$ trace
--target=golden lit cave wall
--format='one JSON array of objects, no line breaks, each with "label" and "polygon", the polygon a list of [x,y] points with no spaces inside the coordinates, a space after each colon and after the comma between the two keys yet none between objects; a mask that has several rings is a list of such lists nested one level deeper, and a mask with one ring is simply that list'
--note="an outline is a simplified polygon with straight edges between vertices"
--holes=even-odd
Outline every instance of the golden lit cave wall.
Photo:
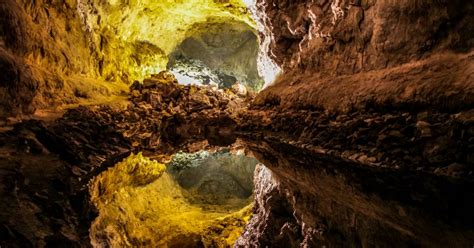
[{"label": "golden lit cave wall", "polygon": [[129,82],[133,80],[141,80],[145,77],[165,69],[168,61],[168,56],[178,44],[188,36],[193,34],[192,28],[197,26],[193,24],[213,21],[224,22],[228,20],[244,22],[254,29],[255,25],[250,14],[242,0],[159,0],[79,0],[78,9],[82,16],[86,29],[90,35],[91,43],[97,53],[97,57],[99,61],[99,72],[105,80]]},{"label": "golden lit cave wall", "polygon": [[99,214],[90,228],[90,238],[94,247],[231,247],[235,241],[239,237],[250,217],[252,205],[230,212],[226,211],[207,211],[197,205],[191,205],[186,199],[186,193],[166,171],[165,165],[138,154],[129,157],[96,177],[89,185],[92,203],[97,207]]},{"label": "golden lit cave wall", "polygon": [[[41,0],[32,1],[28,0],[0,0],[0,66],[1,70],[0,83],[0,116],[34,112],[34,107],[47,107],[53,105],[70,103],[75,101],[74,92],[98,91],[101,83],[89,82],[84,78],[98,78],[96,61],[91,54],[86,33],[83,29],[83,24],[77,10],[78,6],[76,0],[59,1]],[[106,92],[107,88],[101,88],[100,92]]]},{"label": "golden lit cave wall", "polygon": [[46,108],[68,104],[86,102],[91,100],[99,102],[109,100],[110,96],[127,89],[125,85],[107,83],[103,80],[130,82],[134,80],[140,80],[149,74],[165,69],[168,55],[173,48],[183,40],[192,25],[214,17],[221,20],[228,18],[254,25],[247,10],[239,0],[226,1],[194,0],[179,1],[153,0],[110,1],[100,0],[0,0],[0,65],[3,69],[0,83],[6,87],[0,87],[0,116],[16,115],[33,113],[36,108]]}]

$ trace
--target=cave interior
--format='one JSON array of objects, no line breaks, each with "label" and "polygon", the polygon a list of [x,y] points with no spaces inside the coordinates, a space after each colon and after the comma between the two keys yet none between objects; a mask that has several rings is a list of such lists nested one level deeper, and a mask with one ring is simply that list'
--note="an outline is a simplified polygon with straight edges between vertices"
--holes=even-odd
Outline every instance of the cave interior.
[{"label": "cave interior", "polygon": [[408,1],[368,0],[39,0],[0,0],[0,226],[0,247],[243,247],[473,247],[474,241],[474,2],[461,0],[426,0]]}]

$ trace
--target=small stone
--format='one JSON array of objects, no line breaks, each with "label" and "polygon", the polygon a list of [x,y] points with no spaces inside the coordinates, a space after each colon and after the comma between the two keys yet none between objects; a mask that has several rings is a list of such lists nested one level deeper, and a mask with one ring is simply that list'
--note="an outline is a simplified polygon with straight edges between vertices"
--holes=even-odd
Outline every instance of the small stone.
[{"label": "small stone", "polygon": [[377,161],[378,160],[374,157],[369,157],[368,156],[367,161],[373,163]]},{"label": "small stone", "polygon": [[417,119],[420,121],[425,121],[427,120],[429,116],[428,112],[422,112],[417,115]]},{"label": "small stone", "polygon": [[416,126],[419,132],[421,137],[431,137],[432,135],[431,130],[431,126],[428,122],[424,121],[418,121],[416,124]]},{"label": "small stone", "polygon": [[72,166],[71,170],[73,174],[77,176],[81,176],[87,174],[87,172],[76,166]]},{"label": "small stone", "polygon": [[389,136],[398,138],[402,138],[403,136],[401,132],[397,130],[392,130],[389,132]]}]

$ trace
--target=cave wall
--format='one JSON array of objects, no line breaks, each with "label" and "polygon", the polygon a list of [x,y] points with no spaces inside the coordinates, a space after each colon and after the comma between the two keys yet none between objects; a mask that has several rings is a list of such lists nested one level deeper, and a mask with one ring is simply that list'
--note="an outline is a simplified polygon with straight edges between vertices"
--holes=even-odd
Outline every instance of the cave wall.
[{"label": "cave wall", "polygon": [[434,1],[430,0],[410,1],[333,0],[309,1],[265,1],[261,0],[257,2],[258,14],[264,16],[263,20],[270,31],[271,42],[270,46],[272,58],[280,65],[285,68],[296,66],[313,69],[326,74],[348,74],[392,67],[414,60],[420,59],[442,51],[467,52],[474,46],[473,26],[469,24],[474,21],[473,13],[474,7],[472,3],[460,0],[454,1]]},{"label": "cave wall", "polygon": [[[87,35],[82,26],[82,21],[76,10],[78,6],[76,1],[35,1],[5,0],[0,3],[0,66],[2,70],[0,93],[0,116],[23,113],[32,113],[34,106],[43,107],[58,101],[65,103],[74,100],[74,89],[72,85],[73,78],[66,80],[67,77],[77,76],[92,77],[97,76],[95,63],[87,42]],[[64,95],[72,97],[69,100],[61,99]]]},{"label": "cave wall", "polygon": [[267,33],[262,35],[268,42],[268,55],[285,70],[270,88],[256,99],[260,105],[273,100],[286,107],[303,107],[324,108],[339,111],[347,111],[356,108],[360,109],[373,103],[391,105],[417,104],[433,108],[443,105],[454,109],[463,106],[473,106],[473,84],[470,76],[474,73],[472,51],[474,40],[472,27],[474,8],[472,3],[468,1],[340,1],[262,1],[257,1],[257,14]]},{"label": "cave wall", "polygon": [[258,94],[255,100],[239,121],[239,131],[247,136],[246,140],[249,148],[266,167],[257,169],[253,218],[243,234],[236,243],[236,247],[423,247],[470,246],[473,232],[471,208],[474,196],[468,189],[473,185],[472,135],[474,96],[474,67],[472,22],[474,10],[472,1],[366,1],[362,0],[280,1],[258,0],[256,7],[261,33],[261,48],[283,71],[271,85]]},{"label": "cave wall", "polygon": [[108,80],[116,80],[128,82],[135,80],[142,80],[146,77],[166,69],[169,54],[185,39],[195,33],[200,31],[195,28],[203,28],[196,25],[196,23],[212,22],[211,18],[217,22],[233,21],[245,23],[251,26],[255,26],[247,9],[240,0],[219,1],[211,0],[199,1],[195,0],[189,1],[154,1],[150,0],[140,1],[130,1],[116,0],[102,1],[96,0],[88,1],[82,0],[84,7],[82,11],[87,29],[93,34],[91,40],[92,45],[97,52],[100,65],[99,69],[102,77]]},{"label": "cave wall", "polygon": [[126,85],[166,69],[169,52],[190,34],[196,23],[205,22],[211,17],[220,22],[227,20],[245,23],[251,27],[255,26],[246,7],[240,0],[218,1],[211,0],[201,1],[130,1],[110,0],[106,1],[92,0],[65,1],[43,0],[36,1],[6,0],[0,3],[0,66],[5,73],[0,77],[0,115],[4,123],[6,117],[28,115],[34,113],[36,109],[44,109],[72,104],[110,101],[112,97],[127,91]]}]

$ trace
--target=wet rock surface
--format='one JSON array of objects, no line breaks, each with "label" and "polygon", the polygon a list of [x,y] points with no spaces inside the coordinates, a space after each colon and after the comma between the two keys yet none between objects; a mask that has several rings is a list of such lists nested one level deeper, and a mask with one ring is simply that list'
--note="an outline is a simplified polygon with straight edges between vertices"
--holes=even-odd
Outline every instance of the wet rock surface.
[{"label": "wet rock surface", "polygon": [[51,122],[32,120],[16,124],[12,130],[0,134],[2,196],[5,200],[2,206],[2,244],[13,246],[89,245],[88,228],[95,215],[85,186],[90,179],[134,152],[141,151],[145,154],[172,154],[179,150],[191,152],[215,146],[227,146],[239,139],[243,140],[246,147],[269,168],[259,167],[256,172],[254,216],[243,235],[236,244],[240,246],[262,247],[333,246],[411,245],[432,246],[469,244],[472,236],[473,177],[472,138],[473,114],[471,110],[456,112],[446,112],[423,109],[416,111],[371,108],[347,113],[335,113],[314,109],[294,109],[256,104],[246,107],[250,100],[238,96],[231,91],[216,91],[206,87],[180,86],[170,74],[164,72],[131,87],[129,101],[125,107],[110,105],[80,107],[69,110],[60,118]]},{"label": "wet rock surface", "polygon": [[454,113],[427,111],[409,112],[386,109],[382,111],[374,109],[341,114],[330,113],[320,110],[288,109],[271,106],[266,107],[257,105],[242,113],[239,128],[240,135],[253,153],[267,168],[257,168],[255,179],[255,205],[253,218],[236,245],[238,247],[363,247],[380,246],[389,247],[412,246],[442,247],[447,245],[466,246],[473,242],[472,208],[474,203],[474,195],[470,189],[474,185],[472,153],[473,149],[472,125],[473,115],[472,110]]},{"label": "wet rock surface", "polygon": [[268,87],[258,94],[251,108],[241,114],[238,132],[259,161],[269,169],[259,168],[256,173],[255,206],[253,219],[235,245],[239,247],[420,247],[473,246],[473,194],[469,189],[473,187],[472,135],[473,83],[471,79],[474,72],[472,51],[473,39],[468,23],[472,22],[473,5],[464,1],[442,2],[428,1],[276,1],[258,0],[255,8],[262,29],[261,50],[285,71]]},{"label": "wet rock surface", "polygon": [[323,156],[330,156],[339,158],[349,162],[359,163],[367,166],[405,170],[425,171],[442,174],[443,169],[457,163],[458,173],[448,175],[455,177],[472,176],[473,170],[472,164],[473,138],[472,127],[474,119],[474,113],[470,111],[454,113],[443,113],[430,111],[414,112],[391,111],[381,112],[370,110],[345,114],[328,114],[322,111],[312,110],[269,109],[262,108],[245,112],[241,120],[241,132],[261,132],[265,139],[279,140]]},{"label": "wet rock surface", "polygon": [[169,173],[173,176],[179,185],[190,193],[190,203],[197,204],[206,204],[210,207],[217,206],[228,205],[251,198],[253,189],[253,172],[258,161],[254,158],[248,157],[242,154],[233,154],[226,150],[222,150],[212,154],[205,152],[194,154],[188,154],[178,153],[173,156],[173,160],[169,163],[167,168]]},{"label": "wet rock surface", "polygon": [[421,172],[402,170],[392,170],[373,168],[335,158],[317,156],[313,152],[274,140],[248,143],[255,156],[268,167],[257,170],[255,192],[256,196],[254,214],[253,218],[241,237],[236,243],[237,247],[348,247],[370,247],[374,246],[393,247],[401,247],[420,246],[425,247],[466,246],[473,242],[472,209],[474,196],[470,189],[473,185],[472,178],[468,183]]},{"label": "wet rock surface", "polygon": [[473,196],[469,189],[473,187],[472,134],[473,118],[472,111],[448,113],[425,110],[413,111],[367,109],[363,112],[332,114],[319,110],[295,110],[256,105],[245,108],[247,101],[229,91],[216,91],[203,87],[178,85],[168,73],[162,73],[131,87],[129,104],[124,108],[103,105],[75,108],[65,113],[63,117],[53,122],[27,121],[0,135],[2,177],[5,214],[2,218],[2,242],[15,246],[47,246],[53,244],[89,245],[87,229],[95,215],[84,186],[90,179],[135,151],[142,151],[146,154],[171,154],[179,150],[193,150],[232,144],[238,138],[242,139],[255,156],[269,168],[257,168],[254,216],[237,245],[259,247],[263,246],[290,247],[307,245],[311,247],[356,245],[361,246],[400,244],[430,246],[441,244],[465,245],[472,241],[472,213]]}]

